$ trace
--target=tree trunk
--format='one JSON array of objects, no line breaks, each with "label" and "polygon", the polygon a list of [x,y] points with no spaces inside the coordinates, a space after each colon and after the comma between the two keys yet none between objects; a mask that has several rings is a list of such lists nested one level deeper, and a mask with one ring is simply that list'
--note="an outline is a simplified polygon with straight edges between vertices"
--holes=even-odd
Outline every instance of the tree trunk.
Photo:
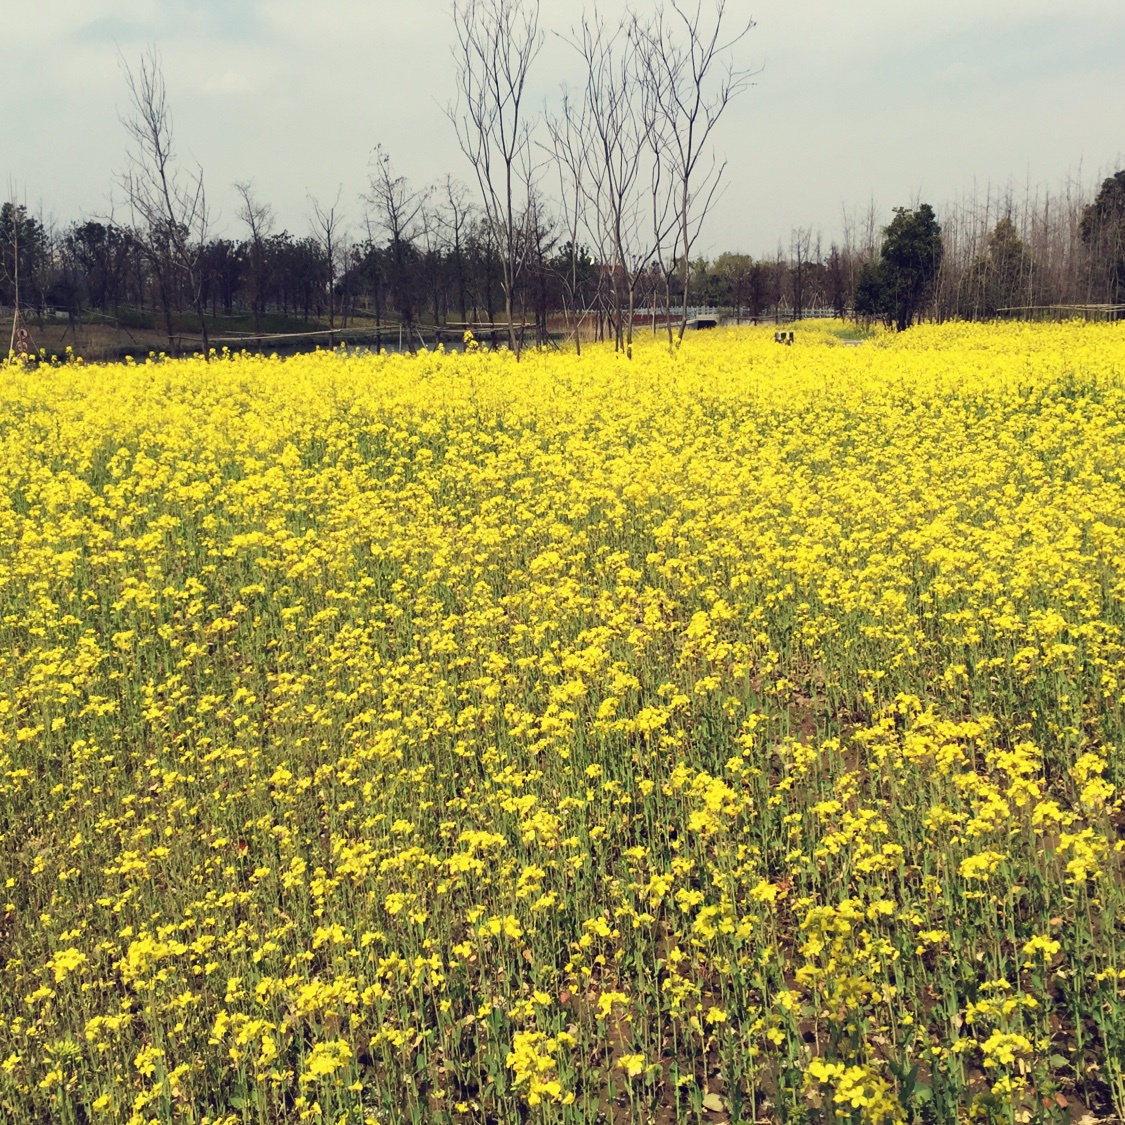
[{"label": "tree trunk", "polygon": [[201,298],[196,303],[196,311],[200,321],[200,326],[202,338],[202,348],[204,357],[209,363],[210,357],[210,353],[209,332],[206,324],[205,309]]}]

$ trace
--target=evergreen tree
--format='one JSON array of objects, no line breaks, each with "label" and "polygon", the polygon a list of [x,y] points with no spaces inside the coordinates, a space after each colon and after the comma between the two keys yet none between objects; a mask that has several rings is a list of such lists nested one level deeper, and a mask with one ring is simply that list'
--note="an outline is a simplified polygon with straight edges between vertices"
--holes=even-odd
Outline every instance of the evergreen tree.
[{"label": "evergreen tree", "polygon": [[880,259],[880,272],[883,285],[883,311],[892,317],[897,329],[905,330],[918,318],[921,308],[931,293],[942,258],[941,230],[932,207],[922,203],[917,210],[895,207],[895,217],[885,230]]},{"label": "evergreen tree", "polygon": [[1082,239],[1090,248],[1095,268],[1104,276],[1106,285],[1104,297],[1111,304],[1125,303],[1125,169],[1103,181],[1101,188],[1093,203],[1085,208],[1080,228]]}]

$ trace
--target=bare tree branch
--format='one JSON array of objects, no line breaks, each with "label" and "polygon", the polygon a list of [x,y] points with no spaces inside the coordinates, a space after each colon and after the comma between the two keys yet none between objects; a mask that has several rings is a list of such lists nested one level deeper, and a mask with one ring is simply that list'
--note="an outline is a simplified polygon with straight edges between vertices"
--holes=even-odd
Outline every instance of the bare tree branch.
[{"label": "bare tree branch", "polygon": [[343,188],[340,184],[332,205],[323,205],[313,194],[308,196],[313,212],[311,223],[313,233],[325,257],[326,269],[326,291],[329,315],[329,347],[334,347],[335,315],[335,287],[343,233],[342,229],[344,221],[338,212]]},{"label": "bare tree branch", "polygon": [[726,163],[715,158],[711,144],[712,135],[730,101],[751,86],[755,71],[734,65],[733,50],[755,25],[749,19],[724,38],[727,0],[716,0],[711,19],[704,18],[701,0],[692,9],[679,0],[669,0],[671,17],[660,11],[646,31],[644,59],[658,96],[659,112],[666,124],[667,157],[678,188],[679,248],[683,310],[679,332],[682,337],[687,321],[691,250],[720,188]]},{"label": "bare tree branch", "polygon": [[274,219],[272,208],[267,204],[259,202],[254,195],[252,183],[248,181],[241,181],[233,184],[240,198],[239,218],[247,225],[251,236],[250,261],[251,300],[255,332],[260,338],[261,330],[261,319],[264,312],[265,277],[265,242],[272,232]]},{"label": "bare tree branch", "polygon": [[144,248],[157,271],[169,345],[175,351],[175,337],[171,313],[174,285],[183,286],[200,320],[204,355],[209,357],[209,339],[203,302],[202,252],[208,236],[209,216],[202,167],[197,165],[194,172],[183,174],[176,161],[172,116],[168,104],[160,56],[153,46],[143,52],[135,68],[121,56],[120,61],[129,96],[129,108],[120,118],[130,140],[126,170],[116,177],[129,202],[134,224],[142,236]]},{"label": "bare tree branch", "polygon": [[485,220],[501,253],[509,348],[520,355],[513,319],[513,298],[532,240],[529,236],[530,202],[535,175],[531,140],[533,124],[524,105],[529,71],[544,42],[539,26],[539,0],[454,0],[453,19],[456,42],[453,48],[458,94],[456,103],[446,108],[460,147],[472,166],[481,195]]},{"label": "bare tree branch", "polygon": [[415,242],[423,231],[424,208],[431,194],[431,188],[413,190],[405,177],[396,174],[389,155],[381,146],[377,146],[373,155],[373,168],[370,179],[370,192],[363,198],[375,210],[377,220],[388,240],[390,282],[407,346],[414,352],[415,275],[414,260],[416,255]]}]

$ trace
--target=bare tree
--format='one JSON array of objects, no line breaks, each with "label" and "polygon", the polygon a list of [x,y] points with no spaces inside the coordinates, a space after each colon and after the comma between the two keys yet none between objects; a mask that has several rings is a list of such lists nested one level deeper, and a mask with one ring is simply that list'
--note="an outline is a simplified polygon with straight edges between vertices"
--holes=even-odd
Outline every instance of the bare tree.
[{"label": "bare tree", "polygon": [[637,286],[652,260],[660,239],[649,231],[647,204],[651,178],[659,175],[659,161],[655,159],[651,139],[654,117],[646,112],[645,79],[636,20],[629,18],[610,32],[599,15],[584,17],[572,40],[585,67],[585,110],[590,138],[584,146],[586,171],[582,189],[592,210],[602,262],[609,258],[616,346],[632,358],[632,335]]},{"label": "bare tree", "polygon": [[175,350],[175,338],[171,314],[174,285],[178,282],[186,291],[200,322],[204,356],[209,356],[209,341],[203,297],[202,251],[207,239],[209,219],[202,167],[197,164],[194,172],[184,173],[177,164],[171,111],[168,105],[161,61],[154,47],[142,54],[135,69],[121,58],[129,96],[129,109],[121,118],[131,142],[125,171],[117,178],[126,195],[136,227],[142,232],[144,249],[157,271],[169,347]]},{"label": "bare tree", "polygon": [[7,356],[9,360],[20,354],[26,354],[30,349],[28,332],[22,323],[21,300],[21,234],[26,208],[17,202],[14,184],[9,183],[9,200],[0,212],[0,227],[10,227],[10,231],[0,229],[0,239],[11,244],[3,248],[6,252],[0,255],[0,280],[10,283],[13,302],[13,311],[10,342]]},{"label": "bare tree", "polygon": [[255,199],[251,182],[236,182],[234,186],[240,198],[239,218],[247,225],[250,234],[249,273],[251,307],[259,348],[261,344],[261,322],[265,304],[266,276],[266,259],[265,246],[273,228],[273,212],[270,206]]},{"label": "bare tree", "polygon": [[800,320],[806,308],[806,285],[811,256],[811,247],[812,231],[807,228],[796,228],[791,232],[790,247],[792,268],[790,272],[791,282],[791,304],[793,320]]},{"label": "bare tree", "polygon": [[590,136],[589,104],[585,97],[575,99],[564,89],[560,114],[547,117],[547,124],[554,165],[558,173],[559,201],[562,212],[562,226],[567,238],[565,266],[559,269],[564,317],[572,332],[577,354],[581,354],[581,325],[588,308],[578,309],[582,302],[581,284],[585,254],[580,242],[586,199],[586,151]]},{"label": "bare tree", "polygon": [[455,0],[453,14],[456,42],[453,51],[459,97],[447,110],[462,151],[472,166],[480,189],[485,219],[495,245],[499,248],[509,348],[519,357],[519,346],[513,320],[513,298],[532,242],[527,228],[534,175],[531,136],[533,123],[526,112],[526,87],[530,68],[542,45],[538,0]]},{"label": "bare tree", "polygon": [[430,195],[429,189],[412,189],[404,176],[396,175],[389,154],[378,145],[374,153],[369,193],[363,198],[375,209],[377,221],[387,237],[388,268],[389,280],[407,347],[414,352],[414,319],[416,292],[415,243],[421,232],[424,208]]},{"label": "bare tree", "polygon": [[655,38],[650,28],[644,28],[633,16],[633,35],[639,44],[641,107],[651,159],[649,171],[649,191],[653,248],[652,322],[654,335],[656,331],[656,289],[658,283],[662,292],[663,306],[669,349],[674,347],[672,312],[672,279],[681,270],[677,258],[678,236],[677,182],[668,155],[672,150],[671,121],[663,109],[670,95],[666,88],[669,77],[666,69],[658,64],[659,55],[653,48]]},{"label": "bare tree", "polygon": [[340,184],[332,205],[324,205],[313,195],[308,196],[312,211],[311,224],[313,236],[319,246],[324,258],[326,273],[325,285],[329,318],[329,348],[334,347],[335,317],[335,293],[338,265],[342,256],[342,243],[344,239],[344,220],[338,211],[343,188]]},{"label": "bare tree", "polygon": [[828,302],[836,317],[842,320],[846,318],[850,302],[852,290],[849,286],[849,259],[846,252],[842,252],[836,242],[832,242],[830,248],[826,266],[825,276]]},{"label": "bare tree", "polygon": [[548,265],[548,258],[557,243],[557,225],[539,191],[534,189],[529,200],[527,228],[530,242],[529,255],[529,268],[526,272],[527,279],[521,289],[520,320],[526,326],[529,301],[535,317],[535,337],[537,346],[546,346],[549,342],[550,282],[551,272]]},{"label": "bare tree", "polygon": [[733,49],[755,25],[749,20],[726,37],[726,0],[716,0],[712,18],[704,18],[701,0],[692,9],[676,0],[669,0],[670,16],[662,8],[647,29],[645,56],[647,70],[658,77],[653,83],[661,113],[666,123],[667,155],[678,191],[679,247],[683,308],[680,329],[681,338],[687,322],[691,251],[722,182],[726,164],[718,160],[711,145],[712,135],[730,101],[749,87],[754,72],[734,66]]},{"label": "bare tree", "polygon": [[447,224],[460,320],[463,326],[467,319],[467,285],[465,259],[465,237],[470,214],[466,187],[447,174],[444,184],[444,190],[447,206]]},{"label": "bare tree", "polygon": [[442,289],[445,242],[446,217],[442,212],[440,200],[435,204],[431,202],[435,193],[431,189],[425,189],[426,200],[419,213],[420,237],[422,248],[420,279],[424,285],[432,313],[435,332],[435,345],[440,339],[440,328],[442,321]]}]

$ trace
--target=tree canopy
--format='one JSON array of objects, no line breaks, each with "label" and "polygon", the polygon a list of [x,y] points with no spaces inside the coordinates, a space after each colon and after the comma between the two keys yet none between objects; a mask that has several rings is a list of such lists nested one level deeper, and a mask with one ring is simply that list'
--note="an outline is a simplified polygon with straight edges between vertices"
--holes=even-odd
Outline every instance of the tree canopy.
[{"label": "tree canopy", "polygon": [[1080,230],[1083,241],[1091,249],[1094,269],[1103,275],[1106,285],[1105,296],[1109,303],[1116,304],[1125,302],[1125,169],[1104,180],[1095,200],[1084,209]]},{"label": "tree canopy", "polygon": [[932,296],[942,258],[941,228],[930,204],[921,204],[917,209],[895,208],[893,221],[884,229],[879,259],[862,264],[856,283],[855,310],[857,316],[868,317],[880,316],[901,331],[906,329],[918,319],[924,305]]},{"label": "tree canopy", "polygon": [[941,229],[932,207],[924,203],[915,210],[899,207],[894,210],[895,217],[885,230],[880,257],[880,271],[882,276],[884,309],[893,319],[898,330],[905,330],[915,321],[936,280],[942,257]]}]

